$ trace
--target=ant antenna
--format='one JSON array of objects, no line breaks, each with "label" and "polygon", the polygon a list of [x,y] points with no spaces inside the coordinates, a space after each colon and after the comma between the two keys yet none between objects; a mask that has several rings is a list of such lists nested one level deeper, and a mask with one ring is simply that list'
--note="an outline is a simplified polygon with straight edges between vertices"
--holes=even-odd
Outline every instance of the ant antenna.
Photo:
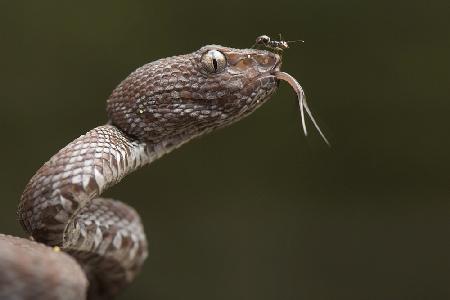
[{"label": "ant antenna", "polygon": [[285,41],[288,43],[294,43],[299,42],[304,43],[305,41],[300,39],[298,40]]},{"label": "ant antenna", "polygon": [[[302,42],[302,43],[306,41],[300,39],[298,40],[294,40],[286,41],[284,42],[289,43]],[[282,35],[281,33],[277,34],[279,35],[279,41],[283,41]]]}]

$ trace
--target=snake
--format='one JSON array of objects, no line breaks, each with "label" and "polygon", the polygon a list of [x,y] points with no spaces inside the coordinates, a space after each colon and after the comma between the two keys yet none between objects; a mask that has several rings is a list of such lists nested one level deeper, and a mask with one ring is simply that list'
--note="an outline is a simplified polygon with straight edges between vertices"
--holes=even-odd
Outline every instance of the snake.
[{"label": "snake", "polygon": [[301,107],[303,124],[303,106],[313,118],[305,104],[303,91],[297,81],[290,75],[281,71],[282,55],[265,49],[238,49],[215,45],[207,45],[191,53],[164,58],[148,63],[134,71],[115,88],[107,100],[108,123],[95,128],[71,142],[59,151],[38,170],[26,186],[20,200],[17,217],[30,239],[0,234],[0,299],[112,299],[132,282],[141,269],[148,254],[148,243],[140,217],[133,208],[120,201],[100,197],[103,192],[134,171],[152,162],[193,139],[229,125],[249,115],[271,98],[282,80],[288,82],[297,93]]}]

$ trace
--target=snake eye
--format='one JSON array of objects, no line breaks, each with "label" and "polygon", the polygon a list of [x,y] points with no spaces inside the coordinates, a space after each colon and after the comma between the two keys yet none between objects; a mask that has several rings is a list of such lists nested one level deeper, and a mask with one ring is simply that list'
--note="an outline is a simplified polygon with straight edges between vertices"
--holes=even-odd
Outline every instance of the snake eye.
[{"label": "snake eye", "polygon": [[224,55],[220,52],[216,50],[211,50],[207,52],[202,56],[201,61],[204,67],[208,73],[218,73],[224,70],[224,69],[226,65],[226,59]]}]

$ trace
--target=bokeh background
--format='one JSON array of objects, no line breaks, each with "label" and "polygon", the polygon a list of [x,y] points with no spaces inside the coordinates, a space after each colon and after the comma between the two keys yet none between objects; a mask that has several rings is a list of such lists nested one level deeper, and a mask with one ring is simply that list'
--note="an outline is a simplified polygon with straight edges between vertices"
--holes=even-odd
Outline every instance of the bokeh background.
[{"label": "bokeh background", "polygon": [[121,295],[120,299],[349,299],[450,299],[450,191],[449,187],[450,39],[450,1],[333,1],[329,0],[227,1],[2,1],[0,5],[0,125],[2,133],[0,155],[2,163],[0,175],[0,232],[24,236],[14,214],[24,186],[41,164],[67,143],[92,128],[106,122],[105,101],[114,87],[135,68],[158,58],[187,53],[212,43],[241,48],[251,46],[257,35],[282,33],[285,39],[305,39],[305,44],[294,44],[285,52],[283,69],[297,78],[305,89],[310,104],[332,145],[329,149],[308,123],[311,134],[306,138],[301,134],[298,108],[294,92],[284,82],[270,102],[245,120],[195,141],[130,176],[106,194],[132,204],[142,216],[150,242],[150,255],[141,274],[134,284]]}]

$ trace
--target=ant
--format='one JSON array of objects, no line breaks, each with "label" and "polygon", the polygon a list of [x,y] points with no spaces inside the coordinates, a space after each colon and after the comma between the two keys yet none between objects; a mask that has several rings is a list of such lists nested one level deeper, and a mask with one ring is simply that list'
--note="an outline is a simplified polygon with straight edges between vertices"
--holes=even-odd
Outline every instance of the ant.
[{"label": "ant", "polygon": [[277,52],[281,52],[289,48],[289,43],[298,42],[305,42],[302,40],[286,41],[282,40],[281,34],[279,34],[279,40],[272,40],[269,36],[265,35],[262,35],[256,38],[255,44],[251,47],[253,48],[257,45],[261,45],[265,47],[273,50]]}]

